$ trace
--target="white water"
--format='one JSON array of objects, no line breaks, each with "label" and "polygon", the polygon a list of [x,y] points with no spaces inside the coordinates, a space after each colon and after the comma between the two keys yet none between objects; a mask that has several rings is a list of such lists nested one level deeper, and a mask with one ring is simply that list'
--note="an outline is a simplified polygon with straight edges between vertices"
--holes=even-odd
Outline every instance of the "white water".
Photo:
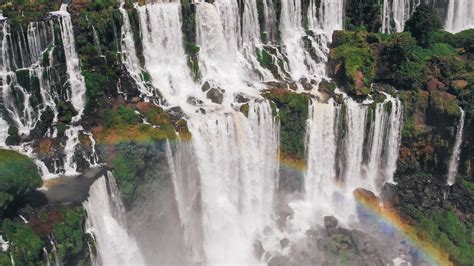
[{"label": "white water", "polygon": [[252,264],[257,262],[253,254],[252,244],[264,227],[270,223],[276,189],[278,166],[277,156],[278,144],[278,126],[274,121],[269,103],[265,102],[259,103],[253,102],[250,107],[248,119],[241,113],[217,114],[210,114],[192,117],[189,124],[193,137],[193,143],[198,163],[200,177],[202,204],[202,220],[204,232],[204,248],[207,264]]},{"label": "white water", "polygon": [[179,3],[159,3],[136,7],[139,14],[146,69],[151,76],[153,84],[170,104],[184,106],[188,96],[193,96],[197,97],[201,91],[199,87],[193,82],[190,71],[187,65],[187,59],[183,45],[183,37],[181,29],[181,8]]},{"label": "white water", "polygon": [[[406,21],[410,18],[416,7],[420,4],[420,0],[384,0],[383,2],[382,17],[382,27],[381,31],[384,33],[402,32],[404,29]],[[452,1],[458,1],[454,0]]]},{"label": "white water", "polygon": [[123,24],[121,29],[122,33],[121,42],[121,55],[122,61],[126,67],[130,75],[134,80],[143,97],[144,96],[153,96],[153,91],[145,85],[143,79],[142,75],[142,71],[139,60],[137,55],[134,37],[132,30],[128,13],[123,7],[124,3],[123,2],[120,6],[119,10],[122,15],[123,19]]},{"label": "white water", "polygon": [[350,215],[353,215],[353,206],[350,201],[346,203],[345,199],[350,196],[350,191],[346,193],[345,188],[339,185],[343,183],[336,174],[337,160],[337,119],[340,108],[335,106],[332,101],[326,104],[313,101],[310,107],[310,113],[307,126],[306,141],[306,146],[308,162],[304,186],[306,199],[310,208],[309,215],[303,212],[301,217],[297,217],[297,219],[309,219],[308,224],[311,225],[322,221],[321,217],[328,215],[335,215],[343,222],[347,222]]},{"label": "white water", "polygon": [[455,183],[456,177],[458,170],[460,156],[461,150],[461,146],[463,138],[463,132],[465,120],[465,111],[461,109],[461,116],[458,125],[456,135],[455,143],[453,148],[451,157],[448,168],[448,176],[447,181],[448,185],[452,185]]},{"label": "white water", "polygon": [[[326,104],[314,102],[310,105],[310,114],[307,126],[306,146],[308,167],[305,176],[304,188],[305,192],[305,201],[292,203],[297,215],[292,222],[293,226],[307,228],[316,223],[322,223],[321,217],[327,215],[334,215],[342,224],[349,225],[357,221],[356,204],[351,192],[357,188],[362,188],[370,190],[378,194],[384,182],[393,182],[393,176],[397,161],[400,142],[401,114],[401,104],[398,100],[386,94],[387,98],[384,103],[376,104],[373,121],[369,116],[368,107],[349,99],[345,99],[345,113],[341,112],[341,108],[331,101]],[[389,113],[385,109],[387,104],[393,104]],[[345,123],[342,128],[338,125],[345,116]]]},{"label": "white water", "polygon": [[445,23],[445,29],[450,32],[455,33],[462,31],[467,29],[474,28],[474,1],[470,0],[449,0],[447,15]]},{"label": "white water", "polygon": [[205,256],[202,245],[203,237],[201,215],[199,211],[201,203],[200,192],[200,177],[198,171],[196,171],[197,163],[191,142],[180,141],[176,143],[175,153],[172,152],[169,142],[167,142],[167,159],[171,170],[175,196],[178,207],[179,218],[184,231],[186,250],[183,255],[187,256],[186,261],[198,263],[205,261]]},{"label": "white water", "polygon": [[126,222],[124,218],[123,208],[119,192],[116,187],[114,178],[109,172],[107,177],[102,177],[95,181],[90,190],[90,195],[87,201],[83,203],[88,215],[87,220],[88,231],[93,233],[96,241],[96,246],[100,255],[99,261],[95,261],[95,264],[102,265],[144,265],[144,261],[136,243],[134,238],[129,235],[126,230]]},{"label": "white water", "polygon": [[6,145],[5,142],[8,135],[8,130],[9,126],[8,126],[7,122],[0,117],[0,147],[4,147]]},{"label": "white water", "polygon": [[[219,0],[212,4],[203,2],[197,5],[196,10],[196,41],[200,48],[199,57],[199,64],[201,75],[201,79],[210,82],[211,85],[223,88],[226,92],[224,95],[224,102],[228,103],[233,101],[233,93],[245,91],[250,94],[256,94],[258,85],[257,82],[261,79],[271,79],[271,74],[267,71],[262,69],[256,60],[255,55],[255,47],[260,46],[259,33],[254,31],[258,29],[258,24],[253,13],[249,11],[244,12],[243,28],[240,27],[239,10],[236,1]],[[251,5],[252,0],[246,0],[246,6]],[[254,82],[252,85],[247,82]],[[243,36],[239,33],[242,32]]]},{"label": "white water", "polygon": [[73,29],[71,18],[69,14],[65,14],[60,17],[61,29],[61,35],[63,43],[66,61],[67,71],[69,77],[70,91],[69,98],[74,107],[78,114],[73,118],[73,122],[79,121],[81,117],[84,110],[85,104],[85,95],[86,89],[85,85],[84,78],[81,73],[80,66],[79,58],[76,50]]},{"label": "white water", "polygon": [[[313,79],[320,81],[322,77],[326,77],[325,70],[325,64],[329,50],[327,47],[328,43],[331,39],[333,31],[338,29],[342,29],[343,7],[343,1],[339,0],[335,1],[329,0],[325,0],[321,1],[322,8],[318,10],[315,1],[310,1],[307,15],[308,23],[308,28],[313,34],[307,35],[304,30],[302,23],[303,19],[301,13],[302,6],[300,1],[288,0],[283,0],[281,3],[282,7],[280,21],[280,30],[283,47],[283,50],[289,61],[289,68],[292,79],[297,81],[303,78]],[[304,43],[302,39],[303,37],[309,40],[310,45]],[[315,54],[316,58],[310,54]]]}]

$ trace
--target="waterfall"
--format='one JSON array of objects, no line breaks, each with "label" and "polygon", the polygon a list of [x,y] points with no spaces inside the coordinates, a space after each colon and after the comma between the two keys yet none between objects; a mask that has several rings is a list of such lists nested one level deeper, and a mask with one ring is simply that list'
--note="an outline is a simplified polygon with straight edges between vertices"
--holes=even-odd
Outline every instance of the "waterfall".
[{"label": "waterfall", "polygon": [[474,28],[474,2],[471,0],[449,0],[447,15],[445,23],[445,29],[450,32],[455,33],[462,31],[467,29]]},{"label": "waterfall", "polygon": [[458,170],[459,160],[460,159],[461,147],[463,136],[463,132],[465,120],[465,112],[462,108],[461,111],[461,116],[458,125],[456,135],[455,143],[452,152],[451,158],[449,163],[448,172],[448,176],[447,181],[448,185],[453,185],[455,181]]},{"label": "waterfall", "polygon": [[199,174],[196,170],[197,166],[197,162],[193,150],[192,144],[184,141],[180,141],[176,143],[175,153],[173,153],[168,141],[167,144],[167,158],[172,174],[172,178],[176,200],[178,207],[178,213],[184,232],[185,243],[187,249],[184,255],[188,257],[186,261],[197,263],[205,261],[205,257],[202,245],[203,237],[201,216],[200,215],[201,206]]},{"label": "waterfall", "polygon": [[325,215],[335,215],[345,224],[353,213],[353,205],[345,200],[350,195],[351,191],[345,192],[338,179],[336,169],[338,141],[337,140],[338,134],[337,123],[340,110],[332,101],[326,104],[313,101],[310,106],[310,110],[307,127],[306,138],[306,147],[308,164],[304,180],[305,197],[311,207],[305,212],[309,212],[310,219],[309,223],[312,224]]},{"label": "waterfall", "polygon": [[73,28],[70,15],[69,14],[63,15],[59,18],[61,26],[61,34],[64,50],[66,60],[67,72],[69,77],[70,91],[69,98],[74,107],[78,114],[73,118],[73,122],[79,121],[81,117],[84,110],[85,104],[85,95],[86,89],[85,85],[84,78],[81,73],[80,66],[79,58],[76,50],[74,36]]},{"label": "waterfall", "polygon": [[124,3],[121,3],[119,10],[122,15],[123,19],[123,24],[121,30],[122,34],[121,41],[121,56],[123,64],[125,65],[130,75],[133,79],[141,92],[142,96],[153,96],[153,91],[145,85],[143,79],[142,74],[142,70],[140,66],[140,62],[137,55],[134,37],[128,13],[123,7]]},{"label": "waterfall", "polygon": [[[207,81],[214,85],[222,88],[231,93],[241,92],[245,88],[255,93],[254,87],[259,85],[255,83],[261,80],[266,80],[273,79],[271,73],[260,66],[255,56],[256,48],[261,47],[260,34],[256,10],[256,2],[252,0],[243,1],[243,20],[240,19],[238,2],[232,1],[218,0],[214,4],[204,3],[199,3],[196,7],[196,41],[200,48],[199,61],[202,81]],[[248,82],[254,82],[251,86]]]},{"label": "waterfall", "polygon": [[302,22],[304,19],[302,16],[302,5],[300,1],[290,0],[283,0],[281,3],[280,28],[283,49],[288,59],[289,63],[290,74],[293,80],[299,81],[303,78],[315,79],[317,81],[326,76],[325,71],[325,64],[329,50],[327,46],[332,36],[333,31],[342,28],[343,9],[344,5],[342,0],[324,0],[320,2],[322,8],[318,8],[317,1],[310,1],[307,14],[308,26],[309,31],[305,32]]},{"label": "waterfall", "polygon": [[181,8],[180,3],[158,3],[137,7],[139,16],[145,62],[145,66],[151,77],[153,84],[170,104],[184,106],[188,96],[197,96],[196,94],[202,93],[193,80],[187,64],[187,58],[184,50],[183,41],[183,36],[181,30]]},{"label": "waterfall", "polygon": [[87,220],[88,231],[92,232],[96,241],[96,245],[100,261],[96,261],[95,264],[102,265],[143,265],[144,261],[136,242],[126,231],[126,224],[124,216],[124,210],[121,202],[120,193],[117,189],[114,178],[110,172],[107,175],[100,178],[94,182],[90,189],[88,200],[83,203],[88,215]]},{"label": "waterfall", "polygon": [[384,0],[382,10],[382,32],[385,33],[402,32],[404,29],[406,21],[407,21],[420,3],[420,0]]},{"label": "waterfall", "polygon": [[247,119],[242,113],[231,113],[227,114],[213,113],[191,117],[189,124],[193,137],[193,144],[197,159],[200,177],[202,206],[202,218],[204,237],[204,248],[207,264],[233,263],[240,264],[251,264],[256,263],[253,253],[252,243],[265,226],[270,222],[275,194],[278,169],[277,153],[279,140],[278,125],[274,120],[269,102],[251,102]]},{"label": "waterfall", "polygon": [[343,224],[350,224],[356,216],[356,205],[352,195],[353,189],[362,188],[370,190],[378,194],[384,182],[393,182],[393,175],[395,171],[400,143],[400,135],[402,115],[402,109],[400,100],[385,93],[387,99],[371,108],[368,103],[360,104],[346,97],[343,109],[332,101],[326,104],[313,101],[310,106],[310,114],[308,120],[306,138],[306,148],[308,165],[305,175],[304,185],[305,197],[310,207],[298,207],[302,213],[298,219],[309,219],[310,224],[323,215],[335,215]]},{"label": "waterfall", "polygon": [[8,135],[8,129],[9,127],[7,122],[0,117],[0,147],[4,147],[6,145],[5,142]]},{"label": "waterfall", "polygon": [[[0,61],[0,100],[3,105],[0,109],[0,113],[3,113],[4,120],[8,121],[18,128],[20,135],[29,135],[31,130],[35,128],[41,117],[41,114],[49,108],[54,112],[56,110],[54,101],[49,90],[48,77],[44,77],[44,73],[49,69],[40,65],[42,59],[42,55],[54,41],[53,25],[49,22],[31,22],[28,26],[26,33],[27,38],[25,39],[22,31],[12,31],[8,22],[2,22],[2,51]],[[35,93],[38,88],[41,98],[37,100]]]}]

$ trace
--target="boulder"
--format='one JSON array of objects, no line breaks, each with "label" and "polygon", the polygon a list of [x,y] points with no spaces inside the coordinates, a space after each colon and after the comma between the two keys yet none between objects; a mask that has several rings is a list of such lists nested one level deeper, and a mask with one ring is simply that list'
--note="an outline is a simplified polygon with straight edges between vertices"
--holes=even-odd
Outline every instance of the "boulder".
[{"label": "boulder", "polygon": [[218,104],[222,104],[224,96],[222,90],[218,88],[212,88],[210,89],[209,89],[206,95],[211,101]]}]

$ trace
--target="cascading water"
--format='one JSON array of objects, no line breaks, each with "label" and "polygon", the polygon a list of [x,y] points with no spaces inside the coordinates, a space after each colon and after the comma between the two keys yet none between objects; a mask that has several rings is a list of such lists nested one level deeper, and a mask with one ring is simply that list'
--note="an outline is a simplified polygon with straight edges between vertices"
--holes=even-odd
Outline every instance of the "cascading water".
[{"label": "cascading water", "polygon": [[122,46],[121,51],[122,61],[126,67],[131,76],[134,80],[143,96],[153,96],[153,91],[144,84],[142,70],[140,66],[140,62],[137,55],[134,37],[128,13],[123,7],[124,3],[121,3],[119,10],[122,15],[123,19],[121,44]]},{"label": "cascading water", "polygon": [[136,7],[139,15],[145,61],[146,68],[151,76],[153,85],[160,90],[161,93],[170,104],[184,106],[189,96],[197,97],[201,92],[197,85],[193,82],[190,71],[187,64],[187,60],[183,44],[183,36],[181,30],[181,22],[180,3],[159,3]]},{"label": "cascading water", "polygon": [[382,27],[381,31],[384,33],[402,32],[404,29],[406,21],[408,20],[416,8],[420,4],[420,0],[384,0],[382,10]]},{"label": "cascading water", "polygon": [[471,0],[449,0],[447,15],[445,23],[445,29],[450,32],[455,33],[471,28],[474,28],[474,2]]},{"label": "cascading water", "polygon": [[204,248],[207,264],[229,263],[248,264],[257,262],[253,254],[252,243],[266,225],[270,222],[276,190],[278,167],[277,155],[278,149],[278,125],[274,120],[269,102],[251,102],[247,119],[242,113],[231,113],[224,115],[216,113],[192,117],[189,124],[191,130],[193,134],[193,143],[197,159],[200,178],[202,205],[202,218],[204,237]]},{"label": "cascading water", "polygon": [[[61,31],[61,36],[63,44],[70,90],[68,97],[75,109],[77,113],[72,119],[72,123],[78,122],[81,118],[85,105],[85,96],[86,90],[84,78],[81,73],[79,58],[76,49],[73,28],[70,15],[66,10],[67,5],[62,4],[60,11],[53,13],[59,16],[59,19]],[[70,125],[65,132],[67,139],[64,151],[65,151],[64,169],[65,175],[73,175],[77,174],[76,167],[76,163],[74,157],[76,148],[79,143],[79,133],[82,129],[82,126]]]},{"label": "cascading water", "polygon": [[461,150],[461,146],[463,138],[463,134],[465,119],[465,112],[462,108],[461,111],[461,116],[458,125],[456,134],[455,143],[453,148],[451,157],[448,168],[448,176],[447,181],[448,185],[453,185],[456,179],[456,177],[458,170],[460,156]]},{"label": "cascading water", "polygon": [[87,201],[83,203],[88,215],[87,222],[88,231],[93,233],[96,241],[96,245],[100,255],[98,259],[95,263],[99,265],[143,265],[144,261],[142,256],[134,239],[126,232],[126,222],[124,216],[124,210],[121,201],[120,194],[115,184],[115,180],[109,171],[107,175],[100,178],[94,182],[90,189],[90,195]]},{"label": "cascading water", "polygon": [[176,144],[174,154],[168,141],[167,146],[167,158],[172,174],[172,178],[176,200],[178,207],[179,218],[184,229],[184,234],[186,247],[186,251],[183,255],[187,256],[186,261],[193,263],[201,263],[205,261],[205,256],[202,245],[203,239],[203,231],[201,217],[200,176],[196,170],[197,166],[197,161],[194,155],[192,144],[184,141],[179,141]]},{"label": "cascading water", "polygon": [[325,64],[326,58],[329,51],[327,47],[328,43],[332,36],[332,31],[343,28],[342,22],[344,5],[342,0],[333,1],[331,0],[324,0],[320,2],[320,7],[317,6],[317,1],[310,1],[307,14],[307,27],[311,34],[306,34],[305,30],[302,24],[303,19],[302,14],[302,5],[300,1],[288,0],[281,1],[280,29],[281,37],[284,51],[288,59],[290,72],[292,79],[298,81],[302,78],[314,79],[320,81],[322,77],[325,77]]},{"label": "cascading water", "polygon": [[307,129],[307,139],[306,146],[308,165],[305,177],[305,196],[310,205],[309,210],[303,204],[304,212],[299,219],[309,219],[309,224],[317,222],[313,219],[327,215],[333,215],[346,225],[355,221],[356,214],[355,201],[352,195],[353,189],[362,188],[378,193],[385,182],[393,182],[393,176],[397,161],[400,142],[401,116],[401,102],[387,94],[387,99],[382,103],[378,103],[371,113],[367,104],[360,104],[350,99],[345,100],[345,108],[339,107],[331,101],[326,104],[315,102],[311,103]]},{"label": "cascading water", "polygon": [[261,46],[259,35],[260,34],[257,16],[255,9],[251,9],[257,4],[252,0],[243,1],[244,9],[242,22],[240,19],[238,3],[234,1],[230,1],[218,0],[214,4],[204,3],[199,3],[196,7],[196,41],[200,48],[199,59],[201,75],[201,79],[207,81],[216,86],[223,88],[230,93],[226,93],[228,101],[232,101],[232,93],[241,92],[245,90],[250,93],[257,91],[253,88],[258,86],[257,82],[249,86],[248,82],[255,82],[272,79],[272,75],[268,71],[263,69],[257,61],[255,57],[256,48]]}]

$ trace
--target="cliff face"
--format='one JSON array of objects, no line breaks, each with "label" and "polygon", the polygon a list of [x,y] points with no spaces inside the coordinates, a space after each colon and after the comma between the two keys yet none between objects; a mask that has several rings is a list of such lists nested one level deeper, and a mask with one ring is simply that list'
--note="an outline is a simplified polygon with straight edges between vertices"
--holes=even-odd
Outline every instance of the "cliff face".
[{"label": "cliff face", "polygon": [[[348,1],[347,31],[335,31],[328,51],[315,49],[314,45],[327,42],[325,37],[308,29],[301,42],[308,51],[302,61],[314,61],[313,69],[324,63],[328,54],[327,71],[331,79],[291,78],[289,57],[282,55],[281,32],[271,28],[280,25],[280,16],[269,22],[265,21],[262,1],[256,1],[262,45],[258,47],[253,68],[260,71],[257,76],[267,74],[277,80],[262,84],[266,89],[259,101],[269,100],[271,118],[279,124],[279,196],[305,194],[305,173],[308,169],[309,120],[316,115],[313,104],[323,103],[333,108],[323,117],[334,138],[323,155],[333,154],[334,172],[329,173],[336,183],[350,182],[352,174],[349,141],[359,142],[362,151],[359,164],[369,165],[376,113],[389,117],[398,107],[402,112],[401,138],[394,180],[397,184],[383,186],[382,198],[404,215],[432,241],[448,247],[451,260],[459,264],[472,264],[473,197],[474,177],[474,128],[473,29],[453,35],[438,29],[419,35],[414,31],[389,35],[378,33],[382,23],[379,3]],[[178,149],[174,142],[192,139],[183,110],[179,107],[163,108],[158,106],[167,104],[146,68],[143,38],[140,34],[140,15],[129,0],[121,10],[115,1],[71,1],[69,21],[62,13],[47,13],[59,10],[60,2],[29,1],[22,5],[9,1],[0,1],[0,6],[8,20],[0,21],[3,30],[0,37],[5,45],[2,56],[0,123],[0,136],[10,148],[30,153],[32,157],[42,162],[42,174],[60,175],[72,169],[82,172],[101,163],[114,174],[124,205],[130,228],[145,245],[156,246],[171,252],[186,245],[173,238],[154,239],[147,234],[153,231],[170,231],[175,236],[183,233],[171,225],[180,224],[169,154]],[[68,264],[89,263],[94,255],[93,240],[85,231],[86,216],[80,201],[60,207],[33,193],[26,196],[24,192],[40,186],[35,180],[18,194],[0,191],[2,237],[11,243],[9,255],[24,264],[58,258]],[[367,255],[375,264],[385,260],[373,247],[363,251],[361,241],[375,246],[377,241],[356,230],[339,229],[336,222],[328,218],[325,229],[308,231],[309,252],[315,251],[321,242],[328,258],[340,255],[362,261]],[[204,99],[190,97],[182,101],[196,107],[196,113],[207,113],[202,101],[208,99],[211,106],[222,104],[226,96],[226,90],[200,79],[200,47],[196,45],[196,6],[182,0],[184,51],[189,71],[205,95]],[[454,157],[461,116],[461,107],[465,114],[455,185],[447,185],[450,164]],[[83,79],[85,103],[82,107],[72,97],[77,88],[71,80],[71,59],[77,59],[73,69]],[[249,98],[243,94],[232,95],[232,108],[249,117]],[[354,109],[365,111],[357,137],[350,137]],[[444,0],[425,0],[427,4],[445,17],[448,2]],[[398,128],[387,126],[386,119],[380,139],[384,140]],[[287,210],[278,212],[280,226],[294,214]],[[8,255],[0,253],[0,264],[10,264]],[[150,258],[163,259],[152,250],[146,250]],[[294,258],[302,264],[308,259],[300,253]],[[387,156],[388,142],[380,150],[381,157]],[[380,186],[385,177],[377,177],[373,188]],[[126,36],[125,23],[129,24],[131,36]],[[135,51],[131,56],[124,50],[132,46]],[[32,222],[23,225],[19,214]],[[281,1],[275,1],[275,9],[281,11]],[[87,189],[92,179],[80,184]],[[189,173],[198,172],[197,166],[188,162],[194,167]],[[71,46],[78,58],[71,58]],[[314,235],[325,239],[318,244]],[[338,92],[336,87],[346,92],[348,97]],[[32,251],[25,257],[21,249]],[[401,106],[394,106],[396,99],[401,100]],[[67,42],[68,33],[75,41]],[[309,28],[307,18],[302,28]],[[321,139],[330,133],[322,132]],[[129,67],[132,60],[136,69]],[[166,225],[157,229],[155,224]],[[351,110],[349,104],[358,105]],[[236,120],[245,119],[238,114]]]}]

